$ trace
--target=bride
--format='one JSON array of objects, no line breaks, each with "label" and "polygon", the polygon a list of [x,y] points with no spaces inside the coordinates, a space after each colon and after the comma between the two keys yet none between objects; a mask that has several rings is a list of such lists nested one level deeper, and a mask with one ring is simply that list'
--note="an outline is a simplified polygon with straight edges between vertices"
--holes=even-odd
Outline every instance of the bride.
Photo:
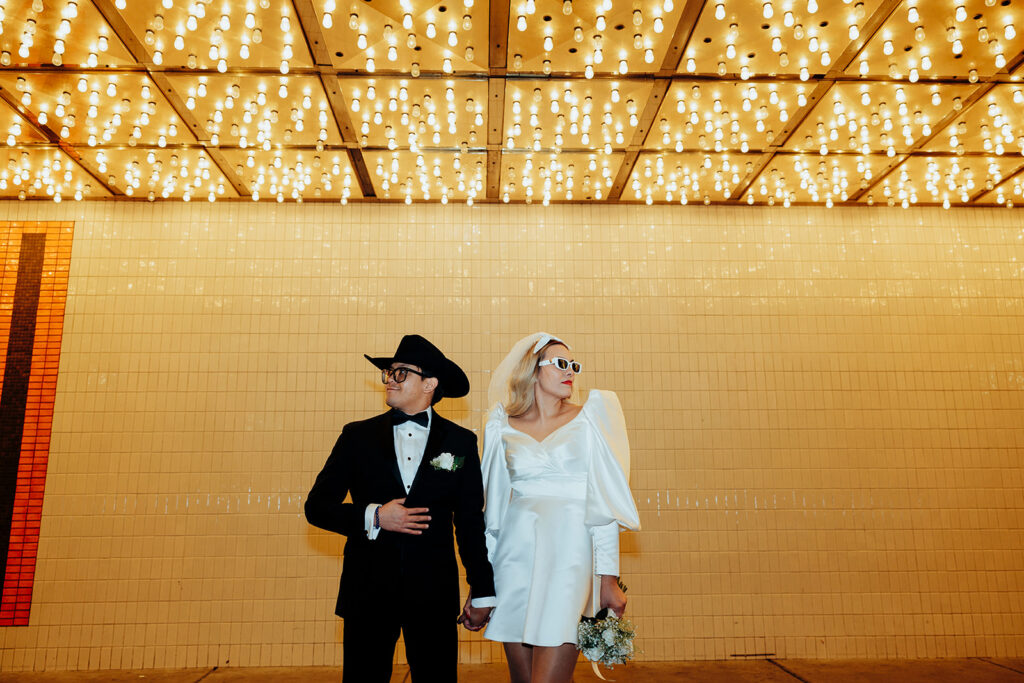
[{"label": "bride", "polygon": [[578,657],[576,632],[581,616],[605,607],[622,617],[627,599],[617,584],[619,528],[639,529],[638,513],[628,486],[629,450],[622,408],[613,392],[592,390],[582,406],[570,403],[574,382],[581,369],[566,343],[546,333],[535,333],[518,342],[492,376],[488,399],[493,406],[486,421],[482,465],[485,493],[485,519],[488,554],[494,568],[497,603],[484,636],[503,643],[513,683],[569,683]]}]

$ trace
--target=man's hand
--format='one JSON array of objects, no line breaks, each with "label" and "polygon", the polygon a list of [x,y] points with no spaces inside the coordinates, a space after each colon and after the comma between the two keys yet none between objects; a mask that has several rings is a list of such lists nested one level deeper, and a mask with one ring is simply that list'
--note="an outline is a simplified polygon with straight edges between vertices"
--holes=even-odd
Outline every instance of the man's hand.
[{"label": "man's hand", "polygon": [[625,594],[619,586],[617,581],[617,577],[608,575],[601,575],[600,600],[600,608],[608,608],[610,612],[614,612],[618,618],[622,618],[626,606],[627,600]]},{"label": "man's hand", "polygon": [[392,500],[380,507],[378,514],[381,528],[389,531],[414,535],[421,535],[428,526],[430,519],[428,508],[408,508],[404,507],[405,498]]},{"label": "man's hand", "polygon": [[486,607],[474,608],[471,604],[471,594],[466,600],[463,611],[456,623],[462,624],[467,630],[474,631],[480,631],[488,622],[493,609],[492,607]]}]

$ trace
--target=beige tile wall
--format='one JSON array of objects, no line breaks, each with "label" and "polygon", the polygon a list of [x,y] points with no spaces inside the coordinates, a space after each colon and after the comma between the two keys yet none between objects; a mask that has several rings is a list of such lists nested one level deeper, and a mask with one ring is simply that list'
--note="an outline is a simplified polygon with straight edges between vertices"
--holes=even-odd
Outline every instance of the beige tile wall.
[{"label": "beige tile wall", "polygon": [[[539,327],[567,337],[586,366],[581,386],[615,389],[626,409],[634,452],[633,486],[645,528],[625,538],[623,569],[645,660],[678,660],[770,653],[780,657],[1024,656],[1024,234],[1021,213],[1007,210],[761,209],[703,207],[270,205],[228,204],[1,203],[3,219],[76,221],[65,333],[31,626],[0,629],[0,670],[315,664],[340,663],[340,625],[332,614],[342,542],[308,527],[300,513],[304,497],[342,425],[382,409],[375,373],[360,354],[390,352],[405,331],[425,333],[467,369],[475,388],[468,400],[441,403],[442,412],[473,428],[481,424],[488,373],[515,339]],[[464,638],[462,661],[498,661],[498,649],[474,636]]]}]

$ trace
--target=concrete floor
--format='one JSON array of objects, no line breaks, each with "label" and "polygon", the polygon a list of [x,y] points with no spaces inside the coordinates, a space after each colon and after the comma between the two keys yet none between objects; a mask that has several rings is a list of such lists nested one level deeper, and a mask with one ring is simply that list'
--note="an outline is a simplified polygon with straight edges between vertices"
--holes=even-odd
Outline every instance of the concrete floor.
[{"label": "concrete floor", "polygon": [[[1024,683],[1024,659],[971,658],[966,659],[916,660],[773,660],[715,661],[632,664],[604,672],[606,679],[635,683],[701,682],[710,683],[866,683],[874,682],[929,683]],[[208,669],[71,672],[0,674],[0,681],[17,681],[21,683],[228,683],[339,683],[341,670],[334,668],[291,668],[230,668]],[[508,681],[504,665],[465,665],[460,667],[460,683],[484,683]],[[599,680],[585,662],[577,667],[575,683],[592,683]],[[404,667],[395,671],[391,683],[402,683],[409,680]]]}]

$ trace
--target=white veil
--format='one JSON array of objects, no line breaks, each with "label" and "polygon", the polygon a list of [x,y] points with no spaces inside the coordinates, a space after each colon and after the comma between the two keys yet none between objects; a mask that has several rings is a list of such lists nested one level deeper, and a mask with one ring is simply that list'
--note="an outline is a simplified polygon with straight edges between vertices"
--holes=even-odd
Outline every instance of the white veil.
[{"label": "white veil", "polygon": [[488,387],[488,406],[493,408],[496,403],[501,403],[505,408],[509,399],[509,382],[514,369],[531,348],[534,355],[551,341],[556,341],[570,348],[565,342],[554,336],[544,332],[536,332],[525,337],[517,342],[493,372]]}]

